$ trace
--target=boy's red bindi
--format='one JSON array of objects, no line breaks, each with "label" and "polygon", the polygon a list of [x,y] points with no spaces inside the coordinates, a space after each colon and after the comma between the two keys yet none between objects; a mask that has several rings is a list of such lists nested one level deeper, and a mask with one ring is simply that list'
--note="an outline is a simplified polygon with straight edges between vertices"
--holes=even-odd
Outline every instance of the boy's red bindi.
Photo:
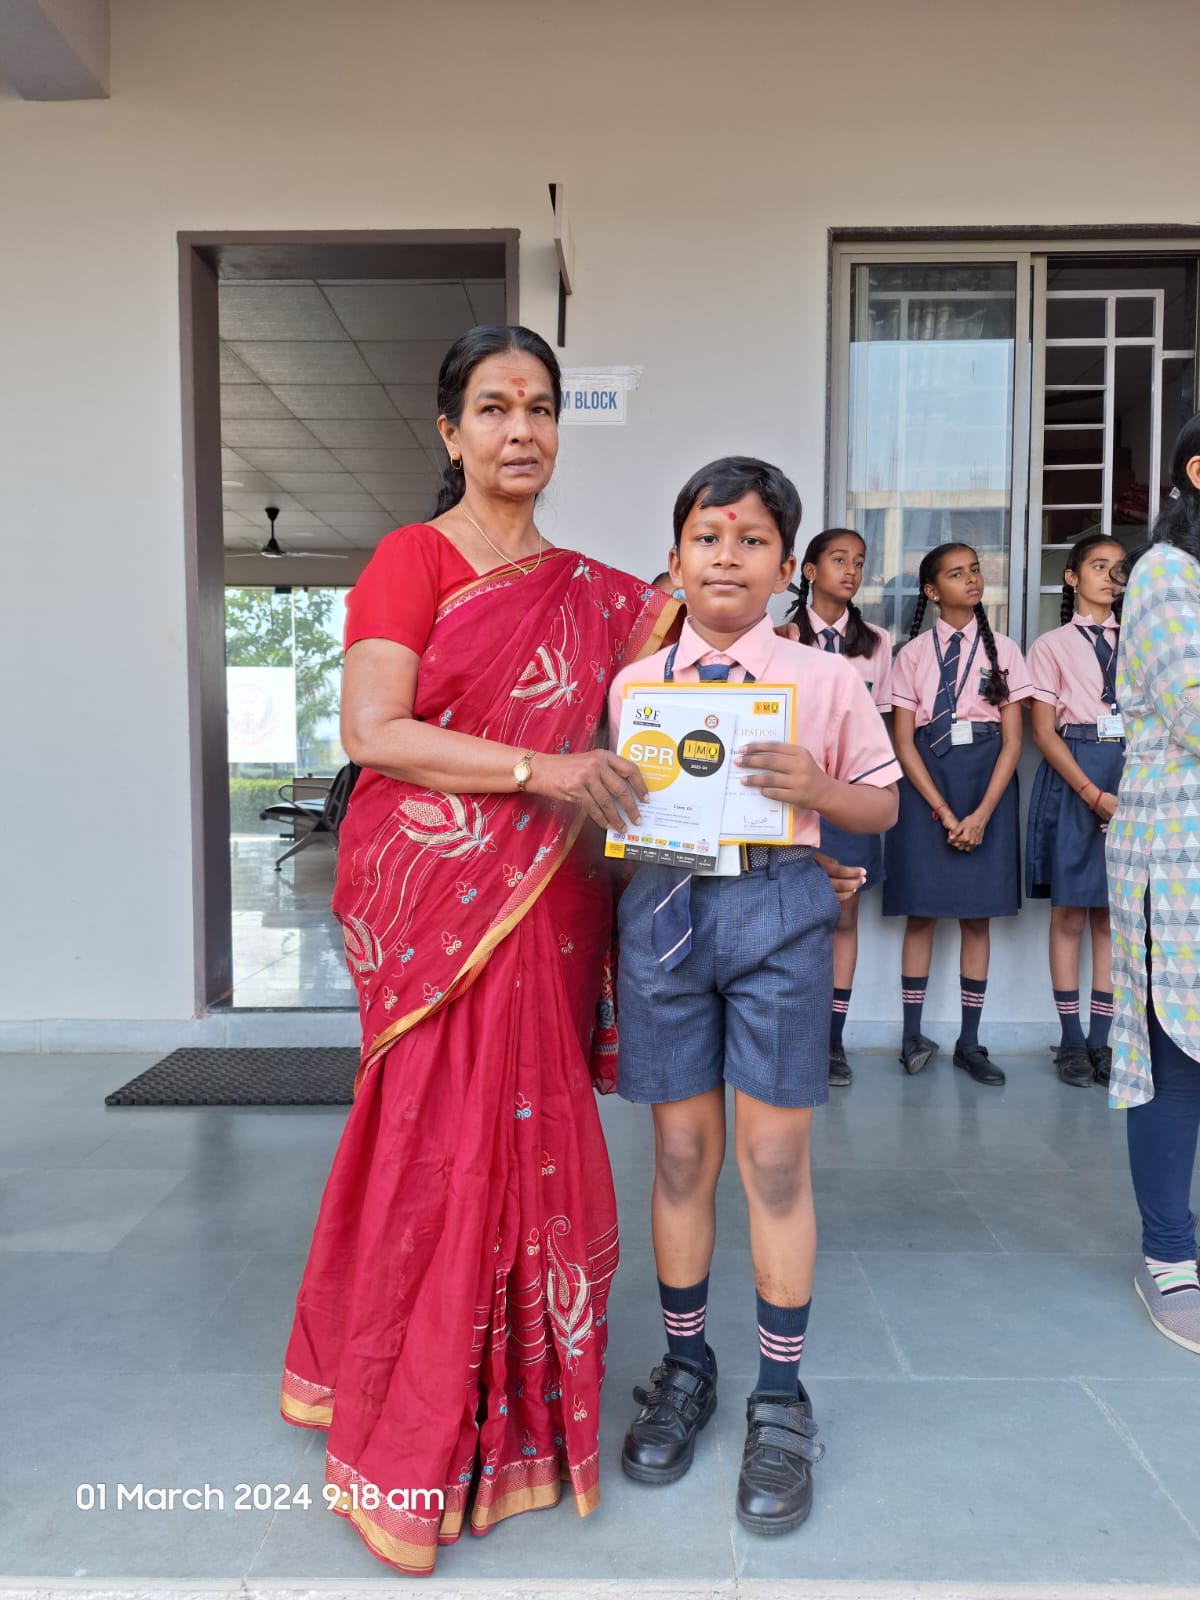
[{"label": "boy's red bindi", "polygon": [[732,521],[736,521],[736,513],[732,511],[727,511],[726,513],[728,520]]},{"label": "boy's red bindi", "polygon": [[522,389],[518,389],[517,394],[519,398],[525,398],[526,391]]}]

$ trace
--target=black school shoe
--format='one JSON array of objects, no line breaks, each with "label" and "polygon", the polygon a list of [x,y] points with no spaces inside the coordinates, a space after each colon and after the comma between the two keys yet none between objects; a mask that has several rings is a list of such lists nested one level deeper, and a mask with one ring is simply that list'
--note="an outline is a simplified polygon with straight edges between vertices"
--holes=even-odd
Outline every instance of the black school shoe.
[{"label": "black school shoe", "polygon": [[990,1086],[999,1086],[1006,1084],[1006,1076],[1000,1068],[991,1062],[986,1049],[978,1045],[963,1047],[959,1041],[955,1047],[953,1062],[955,1066],[964,1070],[978,1083]]},{"label": "black school shoe", "polygon": [[899,1058],[907,1075],[915,1075],[921,1071],[939,1048],[937,1042],[919,1033],[905,1036],[902,1041],[901,1053]]},{"label": "black school shoe", "polygon": [[1081,1087],[1090,1086],[1095,1080],[1095,1068],[1087,1046],[1062,1045],[1058,1048],[1055,1060],[1057,1076],[1064,1084]]},{"label": "black school shoe", "polygon": [[637,1482],[666,1485],[682,1477],[691,1466],[697,1434],[711,1418],[717,1406],[717,1364],[711,1348],[705,1346],[710,1365],[707,1371],[701,1364],[667,1354],[652,1372],[647,1386],[636,1385],[632,1393],[642,1408],[626,1434],[621,1457],[623,1472]]},{"label": "black school shoe", "polygon": [[739,1521],[750,1530],[765,1534],[784,1533],[797,1527],[809,1517],[813,1500],[812,1467],[824,1455],[824,1446],[816,1441],[817,1426],[812,1418],[812,1404],[802,1384],[798,1383],[796,1399],[756,1391],[747,1401],[748,1430],[738,1481],[736,1510]]},{"label": "black school shoe", "polygon": [[1112,1050],[1110,1046],[1088,1047],[1088,1053],[1093,1072],[1093,1078],[1095,1082],[1107,1088],[1110,1082],[1112,1063]]},{"label": "black school shoe", "polygon": [[841,1044],[829,1046],[828,1081],[830,1086],[849,1087],[852,1081],[852,1071],[848,1063],[844,1048]]}]

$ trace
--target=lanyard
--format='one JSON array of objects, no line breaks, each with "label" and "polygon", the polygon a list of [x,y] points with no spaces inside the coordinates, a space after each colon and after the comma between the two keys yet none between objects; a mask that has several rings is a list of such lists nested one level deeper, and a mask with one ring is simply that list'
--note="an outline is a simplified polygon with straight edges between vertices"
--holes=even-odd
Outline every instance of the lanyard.
[{"label": "lanyard", "polygon": [[967,662],[965,671],[954,685],[952,693],[946,683],[945,670],[945,663],[935,625],[933,632],[933,642],[942,686],[947,688],[952,720],[957,720],[957,707],[962,688],[969,679],[972,667],[980,642],[980,635],[977,631]]}]

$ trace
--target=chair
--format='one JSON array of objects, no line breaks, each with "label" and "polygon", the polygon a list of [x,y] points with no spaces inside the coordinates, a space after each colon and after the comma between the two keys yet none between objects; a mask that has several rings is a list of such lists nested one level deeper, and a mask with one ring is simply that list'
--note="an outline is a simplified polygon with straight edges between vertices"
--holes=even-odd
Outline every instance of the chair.
[{"label": "chair", "polygon": [[275,863],[275,870],[279,871],[283,863],[318,838],[326,838],[336,849],[339,806],[344,812],[344,800],[339,796],[337,802],[331,803],[338,792],[339,775],[333,779],[298,779],[280,786],[280,800],[260,811],[260,819],[289,824],[293,831],[294,841]]}]

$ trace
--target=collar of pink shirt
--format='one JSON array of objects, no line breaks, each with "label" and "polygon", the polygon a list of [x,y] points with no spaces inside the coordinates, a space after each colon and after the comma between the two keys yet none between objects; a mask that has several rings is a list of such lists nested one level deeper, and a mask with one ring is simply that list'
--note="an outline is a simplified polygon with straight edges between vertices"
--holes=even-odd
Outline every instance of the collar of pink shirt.
[{"label": "collar of pink shirt", "polygon": [[[1075,612],[1071,620],[1078,628],[1086,630],[1098,625],[1089,612],[1079,610]],[[1100,624],[1106,632],[1116,632],[1119,625],[1115,617],[1111,614]]]},{"label": "collar of pink shirt", "polygon": [[939,617],[936,622],[935,627],[938,639],[944,651],[957,631],[962,633],[965,647],[969,649],[978,632],[978,621],[973,617],[969,623],[961,629],[953,629]]},{"label": "collar of pink shirt", "polygon": [[770,617],[765,616],[723,652],[718,652],[695,632],[689,620],[684,621],[673,667],[676,671],[694,666],[707,656],[735,662],[758,681],[765,677],[776,642],[776,635]]},{"label": "collar of pink shirt", "polygon": [[838,634],[844,636],[846,631],[848,620],[848,609],[844,610],[839,618],[834,623],[829,623],[816,612],[811,605],[807,607],[809,621],[815,638],[821,639],[824,629],[831,628]]}]

